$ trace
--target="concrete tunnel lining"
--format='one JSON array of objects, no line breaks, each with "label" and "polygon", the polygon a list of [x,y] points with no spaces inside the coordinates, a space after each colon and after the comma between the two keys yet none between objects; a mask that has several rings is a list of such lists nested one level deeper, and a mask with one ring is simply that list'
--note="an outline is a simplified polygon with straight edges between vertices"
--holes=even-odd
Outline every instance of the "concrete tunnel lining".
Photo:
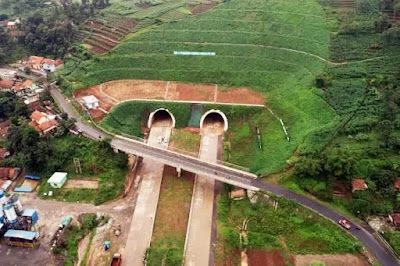
[{"label": "concrete tunnel lining", "polygon": [[208,111],[201,117],[200,124],[200,128],[203,128],[204,121],[209,114],[215,113],[221,116],[224,122],[224,131],[226,132],[228,129],[228,120],[226,116],[222,111],[213,109]]},{"label": "concrete tunnel lining", "polygon": [[175,128],[176,120],[174,116],[168,109],[164,108],[160,108],[150,113],[147,125],[148,128],[152,128],[151,127],[154,121],[154,118],[157,112],[163,111],[167,112],[170,116],[172,121],[172,128]]}]

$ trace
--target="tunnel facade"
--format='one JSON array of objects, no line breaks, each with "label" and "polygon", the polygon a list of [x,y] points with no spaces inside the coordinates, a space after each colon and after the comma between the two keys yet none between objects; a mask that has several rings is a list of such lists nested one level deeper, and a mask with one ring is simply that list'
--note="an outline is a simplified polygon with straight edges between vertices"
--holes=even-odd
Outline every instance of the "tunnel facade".
[{"label": "tunnel facade", "polygon": [[223,124],[223,128],[225,132],[228,130],[228,120],[225,114],[222,111],[213,109],[208,111],[201,117],[200,124],[200,128],[204,128],[205,124],[209,121],[213,121],[220,120]]},{"label": "tunnel facade", "polygon": [[160,108],[150,113],[147,125],[149,129],[150,128],[151,128],[154,123],[155,122],[164,121],[170,120],[170,125],[171,127],[175,127],[176,121],[174,116],[168,109],[162,108]]}]

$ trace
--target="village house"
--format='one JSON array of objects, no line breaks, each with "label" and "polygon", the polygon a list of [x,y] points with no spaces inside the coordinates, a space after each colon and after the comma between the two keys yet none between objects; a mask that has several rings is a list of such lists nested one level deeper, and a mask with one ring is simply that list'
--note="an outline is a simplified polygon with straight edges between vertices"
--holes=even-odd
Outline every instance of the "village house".
[{"label": "village house", "polygon": [[358,191],[362,191],[367,189],[368,187],[364,179],[359,178],[357,179],[353,179],[351,183],[352,187],[352,192]]},{"label": "village house", "polygon": [[20,172],[20,170],[19,168],[5,167],[0,167],[0,179],[5,180],[15,180],[18,176]]},{"label": "village house", "polygon": [[245,198],[246,197],[246,193],[245,189],[240,188],[236,188],[230,192],[229,195],[231,199],[236,200],[240,200]]},{"label": "village house", "polygon": [[32,69],[32,70],[43,71],[49,73],[55,72],[57,70],[63,66],[63,62],[60,58],[55,60],[37,56],[31,56],[26,60],[22,61],[22,64]]},{"label": "village house", "polygon": [[5,80],[11,80],[15,78],[16,78],[17,74],[17,72],[13,70],[7,69],[0,69],[0,79]]},{"label": "village house", "polygon": [[23,96],[27,91],[31,90],[34,85],[34,83],[32,80],[28,79],[22,82],[16,82],[12,89],[19,97]]},{"label": "village house", "polygon": [[41,134],[46,134],[52,131],[57,128],[59,124],[57,120],[56,121],[56,116],[51,114],[47,114],[43,112],[38,111],[34,111],[30,116],[31,120],[30,125],[35,128],[35,130]]},{"label": "village house", "polygon": [[17,30],[17,23],[14,21],[9,21],[7,24],[7,28],[10,32],[11,31]]},{"label": "village house", "polygon": [[44,59],[44,57],[34,56],[30,56],[27,60],[23,61],[22,64],[32,69],[33,70],[39,70],[39,72],[42,68],[42,63]]},{"label": "village house", "polygon": [[55,60],[49,59],[44,59],[42,69],[47,72],[51,73],[55,72],[55,71],[63,66],[63,61],[60,59]]},{"label": "village house", "polygon": [[7,158],[9,155],[10,157],[10,153],[7,149],[3,148],[0,147],[0,161]]},{"label": "village house", "polygon": [[399,228],[400,226],[400,213],[391,213],[393,214],[389,214],[388,217],[390,222],[397,228]]},{"label": "village house", "polygon": [[9,129],[11,126],[11,121],[9,118],[8,120],[0,121],[0,139],[5,139],[7,137]]},{"label": "village house", "polygon": [[14,88],[15,81],[11,80],[0,80],[0,91],[12,91],[13,86]]},{"label": "village house", "polygon": [[394,184],[394,188],[397,192],[398,191],[400,190],[400,177],[399,177],[395,179]]},{"label": "village house", "polygon": [[82,102],[86,108],[91,109],[95,109],[99,107],[99,101],[95,96],[91,95],[88,95],[90,96],[86,96],[82,97]]}]

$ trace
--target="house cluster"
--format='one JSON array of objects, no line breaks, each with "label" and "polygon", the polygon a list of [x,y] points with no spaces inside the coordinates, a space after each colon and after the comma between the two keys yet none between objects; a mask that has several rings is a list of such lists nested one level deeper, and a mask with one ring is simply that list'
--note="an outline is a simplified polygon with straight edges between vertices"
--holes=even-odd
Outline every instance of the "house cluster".
[{"label": "house cluster", "polygon": [[31,114],[30,118],[31,120],[30,124],[39,134],[44,135],[54,131],[59,125],[59,123],[57,120],[57,116],[48,111],[44,110],[40,111],[41,110],[36,110]]},{"label": "house cluster", "polygon": [[19,26],[21,23],[20,19],[16,19],[14,20],[1,20],[0,23],[0,27],[4,28],[9,32],[10,36],[16,39],[19,37],[25,36],[25,34],[24,32],[20,30],[20,26]]},{"label": "house cluster", "polygon": [[29,57],[22,60],[20,62],[23,67],[28,67],[33,71],[38,71],[42,73],[52,73],[59,69],[63,67],[63,62],[60,58],[55,60],[38,56],[29,56]]},{"label": "house cluster", "polygon": [[39,100],[40,93],[44,91],[43,85],[37,83],[30,79],[24,79],[19,77],[16,71],[8,69],[0,69],[0,91],[11,91],[15,93],[19,97],[23,98],[24,102],[28,105]]}]

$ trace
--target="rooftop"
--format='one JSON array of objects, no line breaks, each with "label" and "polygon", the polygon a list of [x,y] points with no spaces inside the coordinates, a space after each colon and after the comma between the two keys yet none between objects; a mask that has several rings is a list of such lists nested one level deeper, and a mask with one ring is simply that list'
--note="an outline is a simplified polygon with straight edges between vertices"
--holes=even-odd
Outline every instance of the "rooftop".
[{"label": "rooftop", "polygon": [[23,214],[22,212],[22,216],[25,216],[30,217],[34,215],[35,215],[36,211],[35,209],[24,209]]},{"label": "rooftop", "polygon": [[355,191],[364,190],[368,188],[368,187],[364,179],[358,178],[357,179],[353,179],[351,185],[352,183],[352,189],[353,193]]},{"label": "rooftop", "polygon": [[88,104],[100,102],[99,101],[94,95],[90,95],[82,97],[82,100],[86,103]]},{"label": "rooftop", "polygon": [[390,216],[393,222],[393,224],[397,226],[398,225],[400,225],[400,213],[393,213],[391,214],[390,215]]},{"label": "rooftop", "polygon": [[5,233],[4,237],[9,237],[20,238],[28,240],[34,240],[34,239],[39,237],[39,234],[36,232],[20,230],[14,230],[10,229]]},{"label": "rooftop", "polygon": [[12,89],[12,86],[13,88],[15,82],[12,80],[0,80],[0,88],[7,89]]},{"label": "rooftop", "polygon": [[67,173],[65,172],[56,172],[49,178],[48,183],[59,183],[63,181],[63,180],[67,175]]},{"label": "rooftop", "polygon": [[400,190],[400,177],[399,177],[395,179],[394,184],[394,188],[398,190]]}]

